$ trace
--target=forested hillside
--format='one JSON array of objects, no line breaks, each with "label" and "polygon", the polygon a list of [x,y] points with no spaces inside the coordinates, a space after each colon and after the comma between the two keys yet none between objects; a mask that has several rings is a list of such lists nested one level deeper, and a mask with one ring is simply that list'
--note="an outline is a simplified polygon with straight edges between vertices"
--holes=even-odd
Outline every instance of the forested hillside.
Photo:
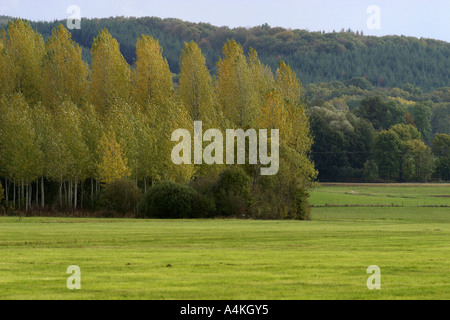
[{"label": "forested hillside", "polygon": [[[83,48],[83,58],[91,63],[90,49],[94,38],[102,29],[107,28],[119,42],[121,51],[128,63],[134,64],[136,57],[136,40],[142,34],[148,34],[159,40],[172,72],[178,74],[180,70],[179,55],[185,42],[196,41],[206,57],[208,67],[214,74],[217,70],[216,63],[222,52],[223,43],[228,39],[233,39],[240,43],[246,53],[251,47],[258,51],[261,61],[275,70],[282,59],[294,69],[304,85],[311,83],[349,80],[354,77],[366,77],[374,86],[389,87],[400,87],[408,82],[425,91],[431,91],[441,87],[450,86],[449,78],[450,62],[450,43],[441,41],[400,36],[389,36],[383,37],[365,36],[362,32],[349,30],[338,30],[334,32],[310,32],[303,30],[292,30],[264,25],[251,28],[238,28],[218,27],[205,23],[191,23],[176,19],[144,18],[117,18],[82,20],[81,29],[71,31],[73,39]],[[52,29],[62,22],[65,26],[66,20],[52,22],[33,22],[32,27],[37,29],[45,39],[50,37]],[[4,16],[0,21],[3,25],[7,20]]]}]

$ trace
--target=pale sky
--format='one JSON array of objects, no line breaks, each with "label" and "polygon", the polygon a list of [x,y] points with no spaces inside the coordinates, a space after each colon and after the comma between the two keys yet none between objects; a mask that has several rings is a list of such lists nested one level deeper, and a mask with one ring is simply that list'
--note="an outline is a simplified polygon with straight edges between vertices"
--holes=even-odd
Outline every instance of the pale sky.
[{"label": "pale sky", "polygon": [[[273,27],[277,26],[295,29],[306,29],[312,31],[339,31],[343,28],[362,31],[367,35],[401,35],[439,39],[450,42],[450,0],[0,0],[0,15],[5,15],[33,20],[46,21],[69,18],[68,7],[74,5],[79,7],[83,18],[98,18],[114,16],[132,16],[136,17],[149,16],[164,18],[177,18],[192,22],[206,22],[218,26],[241,27],[251,27],[267,23]],[[374,11],[368,12],[368,8],[374,5],[379,8],[379,20],[373,20]],[[379,21],[379,28],[373,29],[373,21]],[[372,20],[372,27],[367,23]]]}]

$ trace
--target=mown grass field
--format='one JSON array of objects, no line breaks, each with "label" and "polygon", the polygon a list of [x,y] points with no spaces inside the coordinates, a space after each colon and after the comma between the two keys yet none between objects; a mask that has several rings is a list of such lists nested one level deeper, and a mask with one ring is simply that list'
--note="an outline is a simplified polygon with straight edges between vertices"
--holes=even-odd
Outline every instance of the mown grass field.
[{"label": "mown grass field", "polygon": [[316,206],[395,206],[416,207],[439,206],[450,206],[450,184],[429,184],[425,185],[409,184],[340,184],[326,184],[315,189],[311,196],[311,203]]},{"label": "mown grass field", "polygon": [[[160,300],[167,299],[198,300],[202,299],[289,300],[318,299],[450,299],[450,210],[446,208],[424,208],[412,207],[382,208],[372,207],[362,208],[314,208],[312,222],[288,221],[210,220],[181,221],[108,219],[36,218],[0,217],[0,299],[145,299]],[[81,268],[81,290],[70,291],[66,288],[67,268],[72,264]],[[368,290],[366,283],[369,276],[366,271],[372,264],[381,268],[381,290]],[[439,193],[449,192],[445,187]]]}]

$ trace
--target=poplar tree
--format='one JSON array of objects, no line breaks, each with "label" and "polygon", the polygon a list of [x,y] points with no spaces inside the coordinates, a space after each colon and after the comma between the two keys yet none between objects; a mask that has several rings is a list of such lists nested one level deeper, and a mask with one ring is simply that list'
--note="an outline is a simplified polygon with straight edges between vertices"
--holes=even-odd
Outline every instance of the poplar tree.
[{"label": "poplar tree", "polygon": [[305,113],[302,101],[301,85],[295,73],[285,63],[280,62],[276,75],[274,86],[264,97],[264,105],[258,120],[258,124],[261,128],[272,129],[278,129],[280,133],[280,170],[276,176],[255,178],[265,191],[264,196],[269,198],[265,200],[271,203],[271,207],[279,218],[309,219],[309,212],[307,201],[309,190],[314,184],[313,182],[318,175],[308,154],[312,145],[308,119]]},{"label": "poplar tree", "polygon": [[281,93],[288,103],[295,107],[299,107],[301,103],[302,89],[301,84],[294,71],[284,62],[280,60],[278,68],[276,72],[276,80],[275,78],[276,87]]},{"label": "poplar tree", "polygon": [[157,137],[154,132],[149,118],[147,113],[141,112],[139,108],[136,111],[135,135],[138,143],[138,154],[137,154],[139,166],[139,171],[144,183],[144,192],[148,191],[147,188],[149,181],[152,185],[153,180],[158,174],[158,161],[159,156],[157,146]]},{"label": "poplar tree", "polygon": [[181,102],[188,110],[191,117],[195,121],[202,121],[206,127],[214,128],[218,121],[217,111],[214,107],[214,88],[212,82],[211,76],[207,67],[205,57],[202,55],[201,50],[195,42],[187,43],[186,42],[180,57],[180,85],[179,89]]},{"label": "poplar tree", "polygon": [[117,141],[114,132],[106,132],[100,141],[99,146],[100,161],[98,165],[98,172],[99,180],[104,183],[108,184],[117,180],[130,176],[131,172],[127,165],[127,159],[120,144]]},{"label": "poplar tree", "polygon": [[[215,102],[214,89],[211,76],[206,65],[205,57],[202,55],[201,50],[195,42],[187,43],[186,42],[180,57],[180,84],[179,88],[181,104],[186,108],[193,121],[202,121],[204,131],[209,129],[226,128],[224,121],[222,112],[217,106]],[[203,165],[197,166],[197,174],[201,176],[218,176],[223,166],[215,164],[213,165]]]},{"label": "poplar tree", "polygon": [[61,106],[54,112],[54,117],[53,122],[55,126],[55,130],[60,138],[59,142],[63,144],[63,153],[61,156],[66,166],[64,179],[67,185],[66,194],[67,203],[70,208],[76,209],[78,205],[78,191],[79,183],[88,178],[88,166],[89,160],[88,153],[88,149],[84,141],[81,126],[80,127],[82,118],[80,109],[74,103],[70,102],[63,102]]},{"label": "poplar tree", "polygon": [[276,90],[278,90],[283,98],[287,117],[286,118],[287,120],[283,129],[283,135],[286,137],[284,142],[290,147],[300,153],[305,155],[311,149],[313,142],[310,132],[310,128],[309,121],[305,113],[305,106],[302,100],[302,86],[294,71],[287,65],[282,60],[276,73],[275,86]]},{"label": "poplar tree", "polygon": [[0,162],[6,176],[20,186],[19,192],[22,206],[24,204],[27,212],[31,204],[31,195],[30,184],[41,174],[43,164],[42,157],[42,153],[37,142],[37,137],[33,125],[30,109],[24,97],[20,92],[12,95],[9,99],[3,99],[0,103]]},{"label": "poplar tree", "polygon": [[5,39],[6,35],[4,29],[3,32],[0,32],[0,83],[2,84],[0,87],[0,96],[4,94],[9,92],[10,90],[9,86],[12,85],[8,82],[10,82],[10,78],[8,76],[7,70],[7,66],[5,46]]},{"label": "poplar tree", "polygon": [[109,107],[117,101],[128,101],[130,90],[130,81],[131,73],[130,68],[120,51],[119,43],[114,39],[106,29],[103,29],[94,40],[91,50],[92,56],[92,71],[89,95],[89,100],[97,109],[100,113],[105,115],[109,112]]},{"label": "poplar tree", "polygon": [[285,101],[282,95],[279,90],[273,89],[264,95],[264,102],[260,116],[258,120],[258,127],[266,129],[276,129],[281,130],[280,135],[283,140],[287,139],[287,129],[292,129],[287,127],[290,120],[288,118],[289,116]]},{"label": "poplar tree", "polygon": [[137,123],[136,118],[135,109],[127,103],[115,103],[110,108],[109,116],[106,123],[107,131],[113,132],[118,144],[119,144],[127,160],[127,165],[131,171],[131,177],[137,182],[139,180],[140,174],[139,170],[140,166],[138,154],[139,154],[139,147],[138,140],[136,136]]},{"label": "poplar tree", "polygon": [[78,105],[85,103],[87,96],[87,82],[89,73],[89,69],[87,65],[82,59],[82,49],[71,38],[71,33],[62,25],[60,25],[52,31],[52,35],[46,43],[46,53],[43,60],[42,77],[42,100],[45,105],[50,106],[54,106],[60,104],[64,101],[71,101]]},{"label": "poplar tree", "polygon": [[133,75],[133,96],[136,103],[143,109],[160,107],[168,103],[168,101],[173,101],[175,94],[172,77],[167,60],[162,55],[163,51],[157,40],[150,36],[146,35],[142,35],[137,41],[136,48],[136,57],[137,55],[136,66]]},{"label": "poplar tree", "polygon": [[[41,103],[38,103],[32,110],[33,127],[36,133],[37,137],[37,142],[42,153],[42,163],[40,175],[40,198],[41,202],[40,204],[42,209],[46,208],[45,207],[45,198],[46,198],[44,178],[45,176],[49,176],[51,171],[50,162],[50,151],[52,146],[53,140],[54,130],[53,125],[53,118],[50,110]],[[36,187],[39,189],[39,186]]]},{"label": "poplar tree", "polygon": [[257,106],[260,108],[265,105],[266,96],[274,87],[274,76],[269,66],[262,64],[258,56],[257,51],[252,48],[250,48],[248,56],[249,65],[251,82],[253,84],[256,94]]},{"label": "poplar tree", "polygon": [[87,155],[88,159],[86,170],[87,175],[90,181],[90,194],[91,208],[94,208],[94,201],[98,196],[98,179],[97,169],[100,162],[99,145],[101,139],[104,133],[104,124],[100,115],[92,104],[88,104],[82,107],[80,128],[81,128],[83,139],[88,151]]},{"label": "poplar tree", "polygon": [[253,128],[258,117],[259,108],[257,106],[257,99],[254,85],[251,80],[251,75],[247,60],[244,54],[242,47],[233,40],[226,42],[223,48],[223,53],[224,59],[220,58],[217,65],[218,71],[216,86],[217,99],[220,107],[224,115],[233,125],[244,128]]},{"label": "poplar tree", "polygon": [[5,48],[4,59],[4,71],[7,77],[4,84],[6,89],[2,89],[8,93],[19,92],[23,94],[29,104],[34,104],[41,100],[41,69],[42,61],[45,51],[45,45],[42,36],[36,31],[32,29],[29,22],[24,20],[15,20],[8,23],[8,29],[6,39],[3,39]]},{"label": "poplar tree", "polygon": [[[150,177],[153,180],[171,180],[179,182],[186,182],[190,180],[194,174],[194,167],[190,165],[176,166],[171,159],[171,151],[174,145],[171,140],[171,136],[174,131],[181,128],[187,129],[193,127],[193,123],[185,106],[178,101],[175,92],[171,73],[167,61],[162,55],[162,49],[157,41],[151,37],[143,35],[137,40],[137,49],[136,53],[137,57],[136,67],[133,76],[133,96],[136,103],[141,109],[150,124],[153,139],[152,140],[155,146],[153,160],[155,164],[147,167],[151,171],[155,172],[155,176]],[[148,128],[144,130],[148,139]]]}]

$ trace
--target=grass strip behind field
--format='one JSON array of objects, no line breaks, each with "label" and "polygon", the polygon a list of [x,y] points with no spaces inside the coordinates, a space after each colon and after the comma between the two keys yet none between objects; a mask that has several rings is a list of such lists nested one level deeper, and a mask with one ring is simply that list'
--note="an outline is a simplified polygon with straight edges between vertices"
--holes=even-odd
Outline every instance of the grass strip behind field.
[{"label": "grass strip behind field", "polygon": [[432,185],[428,186],[424,185],[358,185],[337,185],[328,185],[316,188],[311,195],[310,201],[313,206],[321,207],[326,206],[380,206],[395,207],[399,206],[410,207],[450,207],[450,185]]}]

